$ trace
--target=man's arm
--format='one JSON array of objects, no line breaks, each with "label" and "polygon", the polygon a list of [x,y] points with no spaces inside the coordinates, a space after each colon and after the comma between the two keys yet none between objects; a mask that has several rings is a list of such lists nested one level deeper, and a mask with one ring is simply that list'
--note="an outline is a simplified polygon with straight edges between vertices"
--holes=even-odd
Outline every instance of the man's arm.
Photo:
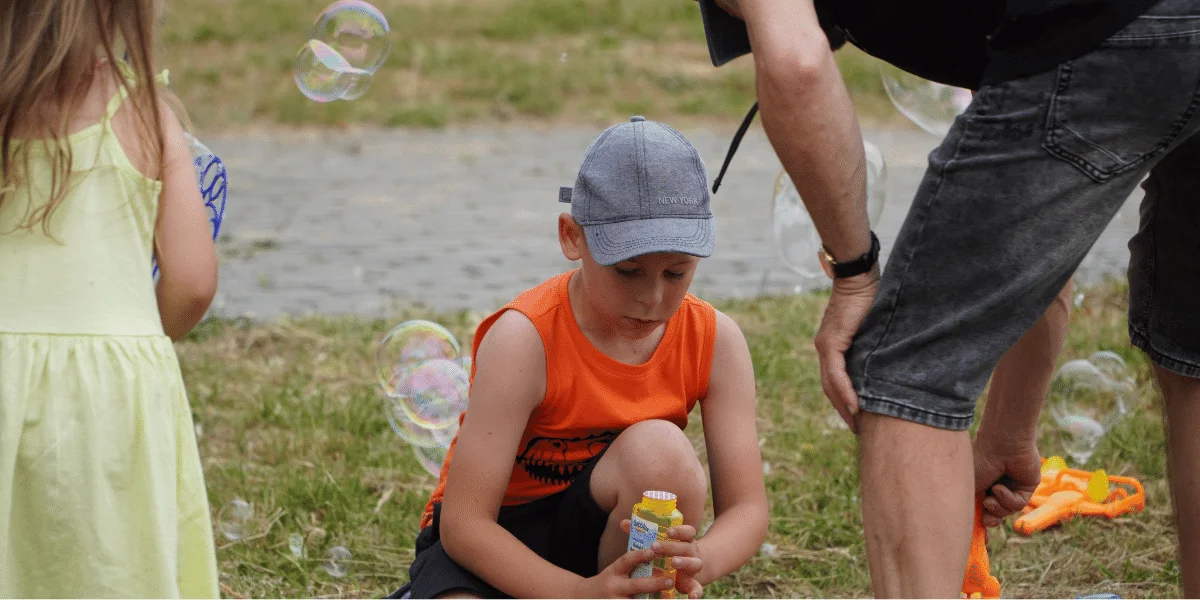
[{"label": "man's arm", "polygon": [[988,527],[998,526],[1003,518],[1024,508],[1041,481],[1040,466],[1040,453],[1037,446],[1037,423],[1054,377],[1058,357],[1068,334],[1073,281],[1069,281],[1042,316],[1009,350],[995,368],[985,404],[984,414],[977,430],[974,446],[976,493],[992,492],[984,501],[984,525]]},{"label": "man's arm", "polygon": [[871,245],[866,205],[866,164],[859,126],[854,108],[825,33],[820,26],[812,0],[719,0],[746,22],[755,62],[758,100],[764,129],[777,154],[796,187],[826,247],[837,261],[851,260],[867,252]]},{"label": "man's arm", "polygon": [[[755,61],[758,98],[765,132],[800,195],[828,252],[839,262],[855,259],[871,250],[871,239],[866,207],[866,164],[861,135],[854,108],[811,0],[719,0],[737,3],[733,8],[746,23]],[[858,398],[846,369],[845,354],[875,298],[880,270],[878,266],[867,273],[833,280],[831,296],[814,343],[820,359],[823,391],[852,431],[857,432]]]},{"label": "man's arm", "polygon": [[704,566],[695,579],[705,585],[738,569],[754,556],[767,533],[768,508],[757,436],[755,384],[752,362],[743,334],[731,318],[718,311],[716,340],[708,394],[701,402],[702,419],[710,470],[715,518],[713,524],[698,542]]}]

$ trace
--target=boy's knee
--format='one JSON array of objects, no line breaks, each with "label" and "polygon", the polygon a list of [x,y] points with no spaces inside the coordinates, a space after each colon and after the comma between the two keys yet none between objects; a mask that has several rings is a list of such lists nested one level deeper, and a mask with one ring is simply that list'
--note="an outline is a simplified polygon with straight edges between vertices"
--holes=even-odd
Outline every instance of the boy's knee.
[{"label": "boy's knee", "polygon": [[694,448],[685,433],[675,425],[665,420],[648,420],[630,426],[617,437],[609,451],[618,453],[626,480],[647,490],[656,489],[673,492],[680,496],[707,495],[707,480]]}]

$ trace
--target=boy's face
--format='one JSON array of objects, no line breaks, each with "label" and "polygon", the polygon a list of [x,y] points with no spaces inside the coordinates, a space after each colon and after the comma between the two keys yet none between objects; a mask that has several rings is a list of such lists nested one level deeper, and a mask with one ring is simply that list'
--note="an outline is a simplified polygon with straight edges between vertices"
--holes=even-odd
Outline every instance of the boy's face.
[{"label": "boy's face", "polygon": [[607,267],[597,264],[588,250],[582,229],[565,214],[567,231],[560,227],[560,241],[567,259],[580,261],[588,292],[585,301],[617,334],[630,339],[641,339],[650,335],[669,320],[680,306],[689,289],[700,258],[682,253],[657,253],[642,255]]}]

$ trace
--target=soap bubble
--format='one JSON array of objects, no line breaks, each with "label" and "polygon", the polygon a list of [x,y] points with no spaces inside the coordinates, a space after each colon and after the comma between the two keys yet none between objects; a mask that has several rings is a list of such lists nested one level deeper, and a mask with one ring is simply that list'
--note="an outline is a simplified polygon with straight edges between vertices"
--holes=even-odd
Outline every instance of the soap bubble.
[{"label": "soap bubble", "polygon": [[425,470],[435,477],[439,476],[447,454],[447,448],[441,446],[429,447],[413,446],[414,453],[416,454],[418,461]]},{"label": "soap bubble", "polygon": [[327,556],[327,561],[324,566],[325,571],[332,577],[337,578],[341,578],[347,576],[348,568],[347,562],[351,559],[352,555],[346,548],[339,546],[335,546],[328,551]]},{"label": "soap bubble", "polygon": [[377,347],[376,362],[379,380],[385,394],[395,395],[400,379],[408,368],[425,360],[438,359],[454,360],[459,357],[460,347],[458,341],[451,332],[439,324],[425,320],[410,320],[399,325],[386,334]]},{"label": "soap bubble", "polygon": [[304,538],[298,533],[292,533],[289,537],[288,541],[289,543],[289,548],[294,557],[301,558],[305,555]]},{"label": "soap bubble", "polygon": [[252,507],[246,502],[240,499],[235,499],[226,504],[218,514],[218,524],[223,536],[229,540],[234,541],[244,538],[248,531],[253,514]]},{"label": "soap bubble", "polygon": [[972,94],[970,90],[947,85],[927,80],[907,72],[888,64],[882,64],[881,69],[881,76],[884,88],[893,105],[921,129],[940,138],[947,134],[956,117],[968,108],[972,99]]},{"label": "soap bubble", "polygon": [[439,428],[429,430],[432,438],[435,442],[435,446],[425,446],[428,447],[435,447],[448,448],[451,443],[456,436],[458,432],[460,424],[457,417],[450,426]]},{"label": "soap bubble", "polygon": [[869,223],[873,229],[878,223],[882,215],[886,200],[887,166],[882,151],[874,144],[864,139],[863,143],[867,167],[867,207]]},{"label": "soap bubble", "polygon": [[1106,380],[1109,386],[1115,389],[1119,394],[1120,402],[1118,406],[1120,414],[1124,415],[1132,408],[1130,404],[1136,392],[1136,383],[1130,374],[1127,364],[1119,355],[1114,352],[1105,350],[1096,352],[1088,358]]},{"label": "soap bubble", "polygon": [[390,27],[386,18],[376,7],[360,0],[340,0],[331,4],[319,15],[309,33],[310,39],[319,40],[326,44],[346,59],[351,68],[361,70],[368,74],[375,73],[384,63],[391,49],[391,43],[388,37]]},{"label": "soap bubble", "polygon": [[1080,464],[1086,463],[1103,437],[1129,410],[1128,401],[1136,391],[1136,386],[1120,356],[1110,351],[1100,351],[1085,359],[1072,360],[1063,364],[1055,374],[1047,401],[1048,412],[1059,428],[1058,434],[1064,451]]},{"label": "soap bubble", "polygon": [[310,99],[322,103],[331,102],[340,98],[350,89],[355,77],[370,76],[367,72],[350,66],[348,61],[329,45],[319,40],[309,40],[296,56],[294,66],[294,77],[299,90]]},{"label": "soap bubble", "polygon": [[[818,255],[822,242],[813,222],[798,192],[786,170],[782,170],[776,180],[772,201],[772,229],[774,243],[778,254],[788,268],[807,279],[823,274]],[[887,166],[882,153],[878,147],[867,140],[863,140],[864,151],[867,167],[867,208],[869,223],[872,229],[878,224],[885,206],[886,194]]]},{"label": "soap bubble", "polygon": [[822,273],[817,253],[821,246],[821,242],[810,216],[786,171],[782,171],[777,179],[773,196],[772,219],[773,239],[779,256],[787,267],[803,277],[812,278]]},{"label": "soap bubble", "polygon": [[390,425],[393,430],[402,440],[411,445],[421,447],[432,447],[440,444],[440,438],[434,436],[434,430],[415,424],[409,415],[406,406],[407,401],[403,398],[394,396],[385,398],[385,413]]},{"label": "soap bubble", "polygon": [[362,74],[351,74],[349,83],[341,96],[341,100],[354,100],[359,98],[366,94],[370,87],[373,80],[372,75]]},{"label": "soap bubble", "polygon": [[393,395],[401,399],[402,407],[413,423],[421,427],[436,429],[450,426],[466,408],[469,395],[469,376],[458,361],[450,359],[429,359],[409,367],[398,380]]},{"label": "soap bubble", "polygon": [[309,99],[319,102],[331,102],[338,99],[353,100],[362,97],[369,88],[374,74],[385,62],[391,48],[388,36],[390,28],[385,17],[376,7],[360,0],[340,0],[328,6],[318,17],[309,31],[309,39],[298,53],[294,63],[294,76],[298,88]]},{"label": "soap bubble", "polygon": [[1093,418],[1082,415],[1065,415],[1059,423],[1061,428],[1060,443],[1065,453],[1073,458],[1080,465],[1086,464],[1090,457],[1094,452],[1105,432],[1104,426]]}]

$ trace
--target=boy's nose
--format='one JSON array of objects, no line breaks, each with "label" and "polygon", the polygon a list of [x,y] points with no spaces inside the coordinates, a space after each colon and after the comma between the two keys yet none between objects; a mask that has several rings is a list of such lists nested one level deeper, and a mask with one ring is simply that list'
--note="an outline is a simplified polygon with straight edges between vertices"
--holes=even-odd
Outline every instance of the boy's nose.
[{"label": "boy's nose", "polygon": [[651,308],[656,306],[662,301],[663,293],[662,285],[660,281],[656,280],[643,287],[640,291],[638,299],[640,303]]}]

